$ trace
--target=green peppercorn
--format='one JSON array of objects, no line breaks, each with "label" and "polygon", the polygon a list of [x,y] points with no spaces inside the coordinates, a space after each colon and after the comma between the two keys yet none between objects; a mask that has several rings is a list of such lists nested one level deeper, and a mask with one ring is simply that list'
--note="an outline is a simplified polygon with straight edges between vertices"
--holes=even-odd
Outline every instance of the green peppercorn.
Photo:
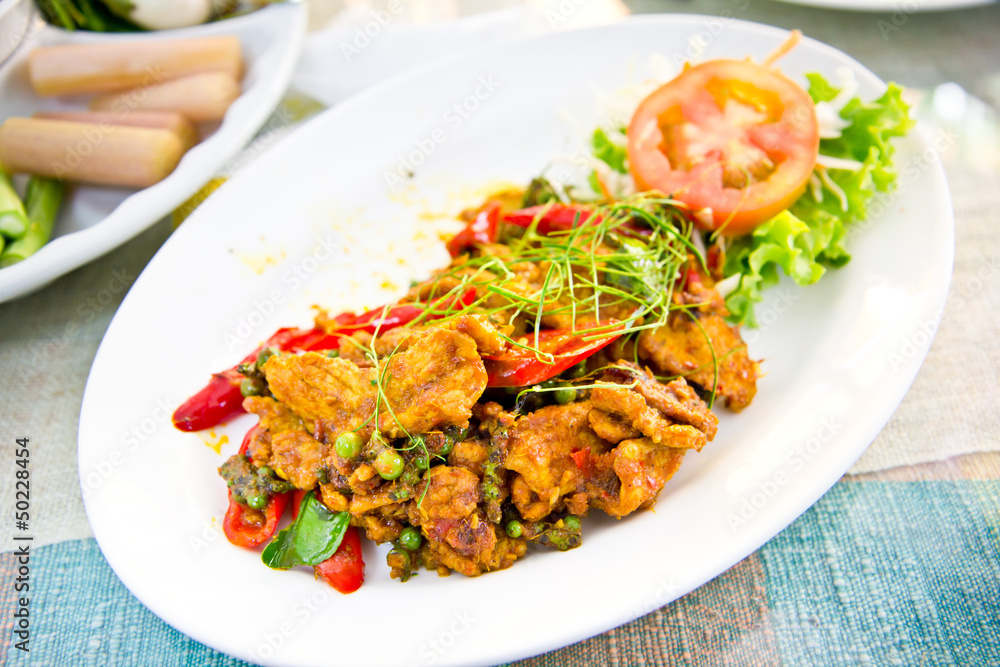
[{"label": "green peppercorn", "polygon": [[250,507],[257,510],[261,510],[265,508],[267,504],[268,498],[266,494],[255,493],[246,496],[246,504]]},{"label": "green peppercorn", "polygon": [[573,515],[569,515],[563,518],[563,523],[566,529],[571,531],[576,532],[580,531],[581,527],[581,522],[578,516]]},{"label": "green peppercorn", "polygon": [[456,443],[455,439],[450,435],[445,437],[445,441],[443,445],[439,450],[439,455],[446,456],[452,452]]},{"label": "green peppercorn", "polygon": [[263,384],[255,378],[245,377],[240,381],[240,392],[243,397],[260,396],[264,390]]},{"label": "green peppercorn", "polygon": [[337,436],[335,443],[335,449],[338,456],[345,459],[354,459],[360,454],[363,444],[362,438],[357,432],[351,431],[347,431]]},{"label": "green peppercorn", "polygon": [[554,392],[554,396],[557,403],[563,405],[571,403],[575,401],[577,397],[577,390],[570,387],[561,387]]},{"label": "green peppercorn", "polygon": [[586,375],[587,375],[587,361],[582,361],[564,372],[563,376],[572,379],[578,379]]},{"label": "green peppercorn", "polygon": [[420,470],[426,470],[430,467],[429,464],[428,458],[424,453],[419,453],[414,457],[413,461],[415,466]]},{"label": "green peppercorn", "polygon": [[422,543],[422,537],[419,531],[415,528],[411,526],[404,528],[398,539],[399,544],[402,548],[412,552],[418,550]]},{"label": "green peppercorn", "polygon": [[332,349],[326,351],[326,356],[329,358],[336,358],[340,356],[340,352],[339,349]]},{"label": "green peppercorn", "polygon": [[256,365],[258,369],[263,369],[266,362],[270,357],[275,355],[277,352],[276,348],[266,347],[259,352],[256,361]]},{"label": "green peppercorn", "polygon": [[410,565],[410,555],[406,550],[393,548],[387,555],[387,564],[394,568],[409,569]]},{"label": "green peppercorn", "polygon": [[515,520],[510,520],[507,524],[505,528],[507,534],[512,538],[520,538],[523,534],[523,525],[519,521]]},{"label": "green peppercorn", "polygon": [[383,479],[388,480],[395,480],[401,475],[405,466],[405,462],[402,456],[394,450],[390,449],[385,449],[376,458],[374,462],[374,468]]}]

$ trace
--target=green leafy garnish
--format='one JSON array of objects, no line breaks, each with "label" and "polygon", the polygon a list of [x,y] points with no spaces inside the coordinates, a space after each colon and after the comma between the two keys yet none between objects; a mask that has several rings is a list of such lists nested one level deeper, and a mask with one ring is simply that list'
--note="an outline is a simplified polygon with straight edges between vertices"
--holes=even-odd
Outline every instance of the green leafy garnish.
[{"label": "green leafy garnish", "polygon": [[625,146],[616,143],[611,140],[603,129],[599,128],[594,131],[592,138],[592,147],[594,156],[606,164],[613,170],[623,174],[628,172],[625,164],[627,157],[627,151]]},{"label": "green leafy garnish", "polygon": [[278,533],[264,549],[262,555],[262,561],[269,567],[276,569],[287,569],[297,565],[318,565],[334,554],[339,546],[347,529],[350,516],[348,512],[331,512],[310,492],[303,497],[298,516],[292,524]]},{"label": "green leafy garnish", "polygon": [[[816,169],[822,185],[818,198],[812,187],[788,210],[761,225],[751,235],[734,239],[728,247],[724,271],[726,278],[740,274],[739,285],[725,298],[732,322],[756,327],[752,304],[761,301],[763,288],[779,282],[779,268],[799,285],[809,285],[820,279],[827,267],[841,267],[851,259],[844,244],[850,226],[867,217],[871,200],[878,192],[890,192],[896,178],[896,171],[892,163],[894,149],[890,139],[905,135],[913,125],[908,106],[902,99],[902,88],[890,83],[885,93],[874,102],[865,102],[855,96],[843,108],[839,116],[850,123],[838,138],[820,140],[819,153],[824,156],[856,161],[862,165],[856,169]],[[815,102],[829,102],[841,91],[818,74],[809,74],[810,94]]]},{"label": "green leafy garnish", "polygon": [[[625,175],[628,171],[626,166],[627,154],[626,146],[611,139],[603,129],[597,128],[594,132],[591,139],[591,147],[594,157],[608,165],[611,170]],[[596,171],[591,171],[588,177],[588,184],[593,192],[600,194],[605,192]]]}]

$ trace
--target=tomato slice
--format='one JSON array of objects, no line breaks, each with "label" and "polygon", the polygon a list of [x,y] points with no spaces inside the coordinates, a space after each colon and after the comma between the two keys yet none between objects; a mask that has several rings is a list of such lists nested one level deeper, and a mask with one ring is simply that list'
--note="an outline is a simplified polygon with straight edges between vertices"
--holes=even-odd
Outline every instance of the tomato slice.
[{"label": "tomato slice", "polygon": [[813,102],[805,89],[775,70],[747,61],[713,60],[689,68],[646,98],[636,111],[627,130],[629,163],[640,190],[659,190],[689,205],[693,210],[712,209],[712,225],[699,224],[731,235],[743,234],[790,206],[802,193],[815,166],[819,143],[819,130]]}]

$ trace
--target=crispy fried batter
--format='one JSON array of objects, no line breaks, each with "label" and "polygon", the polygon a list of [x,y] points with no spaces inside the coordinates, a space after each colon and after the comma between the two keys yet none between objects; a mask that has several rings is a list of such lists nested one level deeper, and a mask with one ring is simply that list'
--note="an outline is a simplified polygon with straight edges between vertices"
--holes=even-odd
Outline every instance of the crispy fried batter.
[{"label": "crispy fried batter", "polygon": [[273,468],[288,479],[299,489],[308,490],[312,489],[317,483],[317,472],[322,464],[322,445],[304,431],[290,431],[281,432],[272,436],[270,464]]},{"label": "crispy fried batter", "polygon": [[655,329],[643,331],[638,338],[638,350],[640,358],[650,363],[658,374],[681,376],[710,392],[715,388],[717,395],[723,398],[727,407],[738,412],[749,405],[756,392],[756,381],[759,377],[759,365],[748,357],[745,344],[740,337],[737,329],[727,324],[721,315],[701,315],[694,319],[683,312],[670,316],[668,325]]},{"label": "crispy fried batter", "polygon": [[[525,486],[549,509],[545,513],[552,510],[562,496],[583,489],[583,476],[571,455],[575,451],[590,447],[593,452],[604,451],[608,446],[591,430],[588,419],[592,406],[588,401],[564,405],[556,405],[545,407],[518,420],[511,429],[505,467],[519,473]],[[524,492],[512,496],[522,514],[533,506],[529,513],[534,517],[540,510]]]},{"label": "crispy fried batter", "polygon": [[418,434],[451,426],[466,426],[472,414],[472,408],[486,387],[487,375],[473,340],[466,335],[445,329],[431,329],[414,337],[407,351],[389,358],[383,379],[384,394],[391,408],[379,416],[379,429],[391,438],[398,438],[410,434]]},{"label": "crispy fried batter", "polygon": [[685,450],[662,447],[655,444],[648,437],[623,441],[613,450],[595,459],[592,478],[588,479],[587,490],[591,505],[613,516],[622,517],[640,508],[652,505],[660,490],[679,467]]},{"label": "crispy fried batter", "polygon": [[374,410],[376,391],[372,383],[375,377],[373,369],[361,369],[344,359],[327,357],[313,352],[307,352],[301,355],[274,355],[267,360],[264,369],[270,390],[278,400],[285,404],[297,415],[308,420],[320,420],[328,432],[336,434],[355,429],[368,419]]}]

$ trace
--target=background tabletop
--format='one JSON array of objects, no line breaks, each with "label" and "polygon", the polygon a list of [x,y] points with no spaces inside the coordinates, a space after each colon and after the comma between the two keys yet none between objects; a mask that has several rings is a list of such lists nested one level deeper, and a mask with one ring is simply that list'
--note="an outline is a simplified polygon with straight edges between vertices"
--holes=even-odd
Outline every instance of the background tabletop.
[{"label": "background tabletop", "polygon": [[[951,138],[941,153],[952,193],[956,227],[955,265],[947,309],[928,329],[937,335],[913,387],[869,450],[819,502],[758,551],[696,591],[633,622],[583,642],[519,663],[527,665],[615,664],[1000,665],[1000,138],[995,116],[1000,107],[1000,4],[930,12],[917,0],[877,3],[887,10],[867,13],[830,10],[761,0],[636,0],[566,0],[528,3],[552,23],[602,22],[627,13],[665,12],[703,14],[709,33],[735,18],[795,29],[848,53],[883,78],[912,88],[927,131]],[[124,588],[104,560],[87,524],[76,467],[77,428],[83,389],[99,343],[127,290],[174,228],[168,218],[113,251],[35,293],[0,306],[0,421],[2,490],[0,494],[0,663],[67,665],[102,664],[245,665],[185,637],[160,621]],[[34,627],[31,655],[11,648],[16,564],[13,554],[13,440],[31,437],[33,513],[39,520],[32,574]],[[518,6],[519,2],[426,0],[404,3],[414,24],[436,24],[465,15]],[[312,1],[310,27],[316,31],[341,14],[345,3]],[[368,3],[350,2],[350,11],[372,11]]]}]

